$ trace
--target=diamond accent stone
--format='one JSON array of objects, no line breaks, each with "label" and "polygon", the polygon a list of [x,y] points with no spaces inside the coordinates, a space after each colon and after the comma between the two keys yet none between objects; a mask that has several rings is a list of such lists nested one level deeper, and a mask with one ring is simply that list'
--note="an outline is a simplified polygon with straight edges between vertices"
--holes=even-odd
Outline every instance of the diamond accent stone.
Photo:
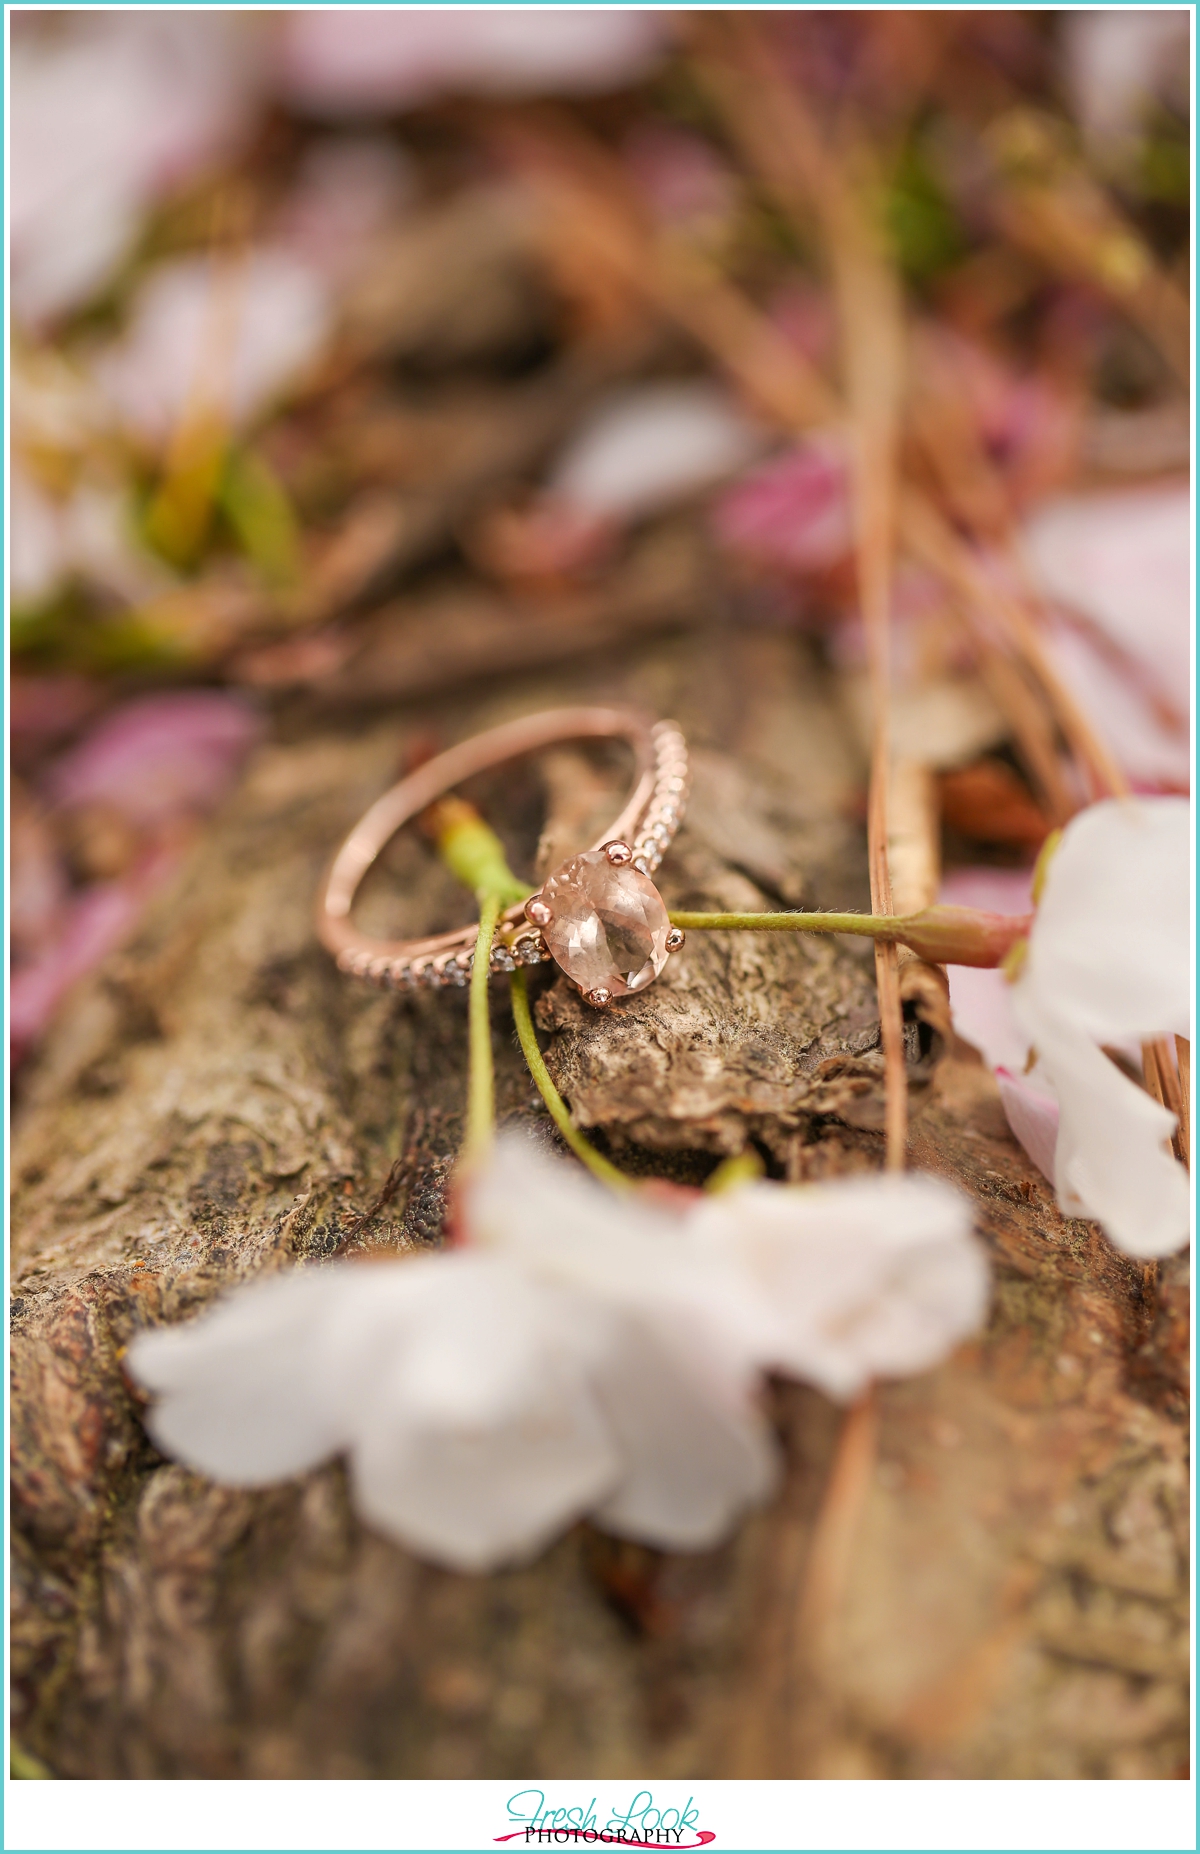
[{"label": "diamond accent stone", "polygon": [[668,957],[666,942],[671,928],[666,908],[655,885],[633,865],[614,866],[600,849],[572,857],[551,875],[541,891],[552,917],[541,931],[552,958],[585,993],[606,989],[615,998],[643,989],[659,975]]}]

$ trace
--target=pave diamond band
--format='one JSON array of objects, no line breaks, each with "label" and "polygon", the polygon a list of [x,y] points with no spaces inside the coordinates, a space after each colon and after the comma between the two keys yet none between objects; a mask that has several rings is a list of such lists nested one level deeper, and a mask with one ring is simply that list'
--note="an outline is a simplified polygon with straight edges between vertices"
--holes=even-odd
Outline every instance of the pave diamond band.
[{"label": "pave diamond band", "polygon": [[[591,847],[597,849],[617,839],[630,846],[632,867],[644,876],[654,875],[682,819],[688,792],[688,753],[682,731],[671,721],[652,722],[634,710],[596,707],[548,711],[483,733],[430,760],[382,796],[351,831],[335,857],[318,897],[316,931],[342,971],[384,988],[402,991],[466,986],[475,961],[476,926],[420,940],[387,943],[360,933],[350,921],[351,909],[362,879],[392,835],[440,796],[477,773],[546,746],[574,739],[622,739],[634,748],[637,782],[622,812]],[[503,914],[488,962],[493,974],[546,962],[551,956],[543,934],[518,905]]]}]

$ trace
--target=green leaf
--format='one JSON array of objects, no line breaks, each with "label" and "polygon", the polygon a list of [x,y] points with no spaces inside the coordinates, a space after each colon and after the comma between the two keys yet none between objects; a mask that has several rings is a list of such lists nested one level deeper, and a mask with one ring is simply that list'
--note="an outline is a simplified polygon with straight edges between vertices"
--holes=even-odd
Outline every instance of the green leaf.
[{"label": "green leaf", "polygon": [[270,584],[277,586],[291,585],[298,579],[300,559],[298,525],[289,498],[281,482],[261,455],[248,449],[233,449],[228,455],[218,495],[219,505],[242,548]]}]

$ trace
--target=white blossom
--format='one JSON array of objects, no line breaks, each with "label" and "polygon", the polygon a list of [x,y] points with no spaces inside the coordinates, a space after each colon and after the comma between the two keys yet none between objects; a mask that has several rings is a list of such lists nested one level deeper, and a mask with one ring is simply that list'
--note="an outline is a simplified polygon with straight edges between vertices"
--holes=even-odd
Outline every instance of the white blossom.
[{"label": "white blossom", "polygon": [[349,1262],[301,1270],[244,1288],[190,1324],[139,1335],[127,1354],[131,1374],[157,1396],[147,1426],[162,1449],[228,1484],[262,1485],[346,1454],[354,1502],[365,1520],[431,1559],[473,1572],[531,1557],[564,1527],[585,1513],[606,1530],[667,1549],[702,1549],[722,1539],[742,1511],[767,1496],[777,1473],[775,1450],[756,1398],[763,1370],[777,1368],[848,1396],[874,1375],[921,1369],[940,1358],[983,1317],[987,1274],[969,1236],[967,1202],[938,1180],[871,1178],[801,1190],[754,1184],[674,1213],[634,1194],[619,1199],[571,1168],[510,1137],[463,1189],[458,1212],[467,1247],[403,1262]]},{"label": "white blossom", "polygon": [[373,113],[391,114],[447,93],[525,97],[544,93],[597,94],[642,80],[657,62],[664,37],[663,17],[653,12],[609,7],[593,9],[551,6],[534,9],[496,8],[449,10],[397,7],[336,10],[320,8],[290,12],[280,23],[280,82],[288,101],[315,116]]},{"label": "white blossom", "polygon": [[721,389],[700,380],[640,386],[611,396],[586,420],[555,464],[546,488],[549,496],[589,515],[609,520],[628,521],[664,508],[714,484],[746,465],[763,447],[762,433]]},{"label": "white blossom", "polygon": [[1099,727],[1132,781],[1143,787],[1187,788],[1189,780],[1188,700],[1192,630],[1191,553],[1193,525],[1188,484],[1169,482],[1151,487],[1056,497],[1042,503],[1024,524],[1023,547],[1039,584],[1059,611],[1047,630],[1047,645],[1066,681]]},{"label": "white blossom", "polygon": [[755,1182],[705,1200],[688,1221],[701,1248],[743,1268],[760,1290],[776,1326],[764,1364],[817,1385],[836,1398],[850,1398],[876,1377],[907,1375],[932,1367],[981,1324],[987,1308],[988,1272],[983,1252],[972,1235],[969,1200],[946,1182],[929,1176],[883,1174],[826,1182],[799,1188]]},{"label": "white blossom", "polygon": [[1103,1052],[1102,1047],[1190,1032],[1190,807],[1184,799],[1160,797],[1102,801],[1081,813],[1068,825],[1050,863],[1011,1000],[1018,1023],[1037,1054],[1038,1073],[1051,1085],[1060,1110],[1053,1179],[1065,1214],[1096,1217],[1116,1244],[1136,1256],[1164,1255],[1186,1244],[1191,1229],[1187,1175],[1168,1149],[1176,1118],[1126,1076]]},{"label": "white blossom", "polygon": [[1065,11],[1060,24],[1065,84],[1089,146],[1099,155],[1128,160],[1136,149],[1142,121],[1156,97],[1167,95],[1186,112],[1188,96],[1187,77],[1189,68],[1188,13],[1180,8],[1130,7],[1099,8],[1088,7]]},{"label": "white blossom", "polygon": [[[417,1551],[464,1570],[480,1570],[529,1556],[585,1511],[608,1530],[668,1548],[697,1549],[717,1542],[744,1506],[765,1496],[774,1478],[773,1446],[754,1400],[756,1376],[749,1334],[718,1314],[719,1263],[706,1270],[660,1213],[622,1204],[531,1153],[502,1148],[494,1168],[466,1195],[466,1221],[478,1218],[485,1247],[395,1263],[346,1263],[277,1278],[241,1291],[190,1325],[139,1336],[129,1350],[130,1371],[160,1398],[147,1423],[163,1449],[225,1482],[256,1485],[302,1471],[340,1452],[348,1455],[355,1502],[364,1518]],[[540,1239],[555,1234],[563,1244],[563,1264],[545,1265]],[[596,1240],[612,1249],[600,1267],[588,1252]]]},{"label": "white blossom", "polygon": [[123,425],[153,445],[167,441],[184,411],[199,400],[240,428],[250,421],[316,360],[332,327],[329,290],[315,269],[284,250],[262,246],[222,265],[205,256],[188,256],[157,266],[140,286],[133,301],[129,325],[117,342],[95,360],[95,376]]},{"label": "white blossom", "polygon": [[85,304],[111,277],[131,250],[150,206],[233,151],[246,132],[255,61],[253,37],[234,16],[205,16],[185,10],[155,9],[144,15],[106,11],[62,18],[53,32],[28,32],[14,38],[12,100],[12,294],[15,313],[26,325],[39,325]]}]

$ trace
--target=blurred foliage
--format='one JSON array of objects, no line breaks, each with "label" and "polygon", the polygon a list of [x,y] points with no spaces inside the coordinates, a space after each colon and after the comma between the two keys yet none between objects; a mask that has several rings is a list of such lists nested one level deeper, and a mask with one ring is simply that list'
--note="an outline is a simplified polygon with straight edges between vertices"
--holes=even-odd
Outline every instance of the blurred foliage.
[{"label": "blurred foliage", "polygon": [[1187,123],[1172,112],[1160,107],[1151,114],[1141,146],[1137,172],[1138,188],[1143,198],[1150,202],[1187,209],[1190,200],[1191,174],[1190,132]]},{"label": "blurred foliage", "polygon": [[247,558],[256,566],[269,586],[284,588],[296,583],[299,575],[300,543],[298,523],[285,488],[260,452],[236,446],[228,452],[217,493],[218,504]]},{"label": "blurred foliage", "polygon": [[956,264],[967,254],[968,241],[954,208],[934,169],[923,134],[917,133],[908,138],[895,165],[884,194],[883,218],[891,237],[897,263],[907,279],[917,285],[925,284]]}]

